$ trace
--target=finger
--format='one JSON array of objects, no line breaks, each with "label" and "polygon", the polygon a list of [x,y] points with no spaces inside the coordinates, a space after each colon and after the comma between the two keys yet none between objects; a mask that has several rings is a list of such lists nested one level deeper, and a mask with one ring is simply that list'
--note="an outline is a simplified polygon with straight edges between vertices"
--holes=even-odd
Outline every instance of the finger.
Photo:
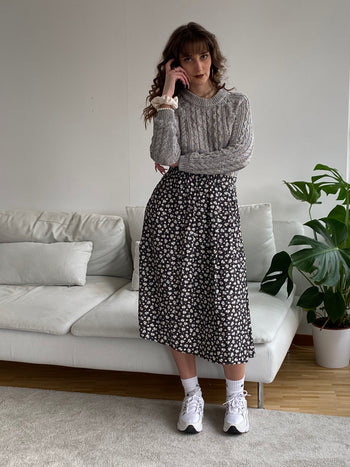
[{"label": "finger", "polygon": [[190,79],[188,74],[187,73],[183,68],[180,67],[176,69],[176,73],[180,73],[185,79],[188,85],[190,83]]},{"label": "finger", "polygon": [[190,78],[187,72],[184,68],[180,67],[182,68],[180,68],[181,70],[185,75],[188,80],[190,79]]},{"label": "finger", "polygon": [[171,66],[172,62],[176,59],[174,58],[170,59],[165,65],[165,68],[166,72],[172,71],[171,70]]},{"label": "finger", "polygon": [[190,78],[188,74],[187,73],[186,71],[185,74],[188,86],[190,85]]},{"label": "finger", "polygon": [[155,168],[156,172],[157,170],[161,173],[163,174],[165,170],[165,168],[161,165],[159,163],[155,163]]},{"label": "finger", "polygon": [[173,69],[173,70],[177,72],[180,72],[185,75],[188,80],[191,78],[189,76],[185,69],[180,66]]},{"label": "finger", "polygon": [[185,77],[186,83],[189,88],[190,85],[190,80],[188,76],[186,74]]},{"label": "finger", "polygon": [[178,73],[181,75],[179,79],[183,82],[183,84],[190,86],[188,85],[190,85],[190,81],[188,76],[186,72],[184,71],[186,70],[178,70]]}]

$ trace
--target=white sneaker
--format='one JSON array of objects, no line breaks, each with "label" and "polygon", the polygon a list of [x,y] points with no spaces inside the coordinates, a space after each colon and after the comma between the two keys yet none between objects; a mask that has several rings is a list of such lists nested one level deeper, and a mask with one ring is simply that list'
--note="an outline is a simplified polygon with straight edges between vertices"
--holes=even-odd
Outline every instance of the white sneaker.
[{"label": "white sneaker", "polygon": [[225,433],[232,434],[236,434],[245,433],[249,431],[249,426],[248,413],[247,402],[245,397],[249,395],[246,390],[242,392],[244,393],[232,395],[223,405],[226,405],[226,410],[223,429]]},{"label": "white sneaker", "polygon": [[194,434],[198,433],[202,431],[202,422],[204,405],[204,401],[202,397],[201,389],[196,389],[186,395],[183,402],[179,418],[177,425],[177,429],[182,432],[190,434]]}]

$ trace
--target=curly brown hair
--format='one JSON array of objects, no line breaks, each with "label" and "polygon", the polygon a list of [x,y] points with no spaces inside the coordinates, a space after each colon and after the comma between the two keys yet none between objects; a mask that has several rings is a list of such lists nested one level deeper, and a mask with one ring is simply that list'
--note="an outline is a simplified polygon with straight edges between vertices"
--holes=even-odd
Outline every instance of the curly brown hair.
[{"label": "curly brown hair", "polygon": [[[226,68],[226,59],[221,52],[215,35],[197,23],[193,22],[189,22],[188,24],[178,27],[171,35],[162,53],[162,59],[157,68],[158,71],[148,95],[146,99],[146,108],[142,111],[146,127],[157,111],[149,102],[156,96],[161,96],[165,81],[165,65],[171,58],[175,58],[175,62],[179,60],[180,54],[187,56],[193,53],[200,53],[205,49],[209,51],[212,59],[210,79],[216,89],[225,88],[225,83],[221,84]],[[184,87],[184,85],[179,79],[176,83],[174,96],[177,96]]]}]

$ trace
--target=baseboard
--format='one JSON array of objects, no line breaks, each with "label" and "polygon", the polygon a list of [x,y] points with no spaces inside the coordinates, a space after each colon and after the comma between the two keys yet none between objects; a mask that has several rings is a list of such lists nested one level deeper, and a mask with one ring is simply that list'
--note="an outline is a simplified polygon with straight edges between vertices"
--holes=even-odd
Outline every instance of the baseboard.
[{"label": "baseboard", "polygon": [[292,343],[296,345],[313,346],[313,339],[312,335],[296,334],[293,339]]}]

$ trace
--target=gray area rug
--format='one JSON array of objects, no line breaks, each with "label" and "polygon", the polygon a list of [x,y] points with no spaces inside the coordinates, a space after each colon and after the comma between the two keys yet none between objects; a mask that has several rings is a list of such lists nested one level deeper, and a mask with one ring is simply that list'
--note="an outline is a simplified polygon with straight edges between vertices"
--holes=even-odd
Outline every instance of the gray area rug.
[{"label": "gray area rug", "polygon": [[168,467],[197,466],[286,466],[291,467],[350,466],[350,418],[249,409],[251,429],[247,434],[235,436],[225,435],[222,430],[224,406],[206,404],[203,432],[197,435],[185,435],[177,432],[176,424],[181,402],[30,389],[0,387],[0,466],[109,466],[135,467],[146,466],[164,466]]}]

